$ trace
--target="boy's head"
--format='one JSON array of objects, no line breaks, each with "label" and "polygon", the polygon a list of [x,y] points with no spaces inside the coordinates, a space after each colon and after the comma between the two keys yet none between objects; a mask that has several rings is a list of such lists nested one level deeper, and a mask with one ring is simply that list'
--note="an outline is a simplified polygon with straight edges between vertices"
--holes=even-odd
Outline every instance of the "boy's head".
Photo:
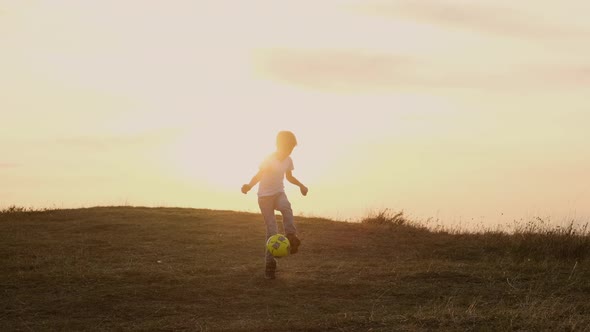
[{"label": "boy's head", "polygon": [[286,152],[290,154],[295,146],[297,145],[297,141],[295,136],[292,132],[288,131],[281,131],[277,134],[276,143],[278,152],[279,151]]}]

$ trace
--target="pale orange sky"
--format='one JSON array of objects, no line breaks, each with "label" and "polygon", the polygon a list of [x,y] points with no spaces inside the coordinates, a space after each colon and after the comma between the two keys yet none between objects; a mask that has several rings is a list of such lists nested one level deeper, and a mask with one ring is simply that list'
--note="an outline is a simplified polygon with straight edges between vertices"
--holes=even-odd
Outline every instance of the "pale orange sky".
[{"label": "pale orange sky", "polygon": [[507,223],[513,219],[550,216],[558,222],[565,218],[590,219],[590,57],[590,4],[586,1],[370,1],[150,1],[0,1],[0,107],[2,128],[0,135],[0,205],[77,207],[99,205],[179,206],[257,211],[255,192],[244,197],[238,190],[254,174],[261,159],[272,151],[275,132],[286,129],[295,131],[300,143],[294,153],[295,175],[311,189],[309,197],[299,197],[296,186],[287,188],[296,213],[355,219],[374,209],[402,209],[415,218],[437,217],[448,223]]}]

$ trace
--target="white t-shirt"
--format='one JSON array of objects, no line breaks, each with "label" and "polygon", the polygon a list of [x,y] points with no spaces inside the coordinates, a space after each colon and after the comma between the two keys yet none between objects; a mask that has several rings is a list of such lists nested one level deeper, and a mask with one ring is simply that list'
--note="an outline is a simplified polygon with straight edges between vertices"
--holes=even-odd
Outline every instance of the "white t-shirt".
[{"label": "white t-shirt", "polygon": [[284,191],[284,185],[283,181],[286,172],[294,169],[293,162],[290,156],[281,161],[276,158],[274,152],[262,162],[259,169],[264,171],[259,184],[258,193],[258,197],[271,196]]}]

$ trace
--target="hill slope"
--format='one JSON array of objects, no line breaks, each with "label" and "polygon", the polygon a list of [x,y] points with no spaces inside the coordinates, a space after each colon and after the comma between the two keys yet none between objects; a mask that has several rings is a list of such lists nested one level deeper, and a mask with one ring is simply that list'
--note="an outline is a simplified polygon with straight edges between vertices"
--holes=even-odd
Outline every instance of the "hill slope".
[{"label": "hill slope", "polygon": [[457,235],[437,233],[402,225],[394,227],[344,223],[320,219],[296,218],[303,242],[300,253],[280,260],[276,281],[263,279],[263,254],[264,228],[260,215],[227,211],[163,208],[104,207],[98,208],[0,214],[0,324],[4,330],[104,330],[277,331],[340,331],[517,330],[590,330],[590,270],[586,261],[559,259],[550,255],[518,255],[507,249],[511,239],[503,235]]}]

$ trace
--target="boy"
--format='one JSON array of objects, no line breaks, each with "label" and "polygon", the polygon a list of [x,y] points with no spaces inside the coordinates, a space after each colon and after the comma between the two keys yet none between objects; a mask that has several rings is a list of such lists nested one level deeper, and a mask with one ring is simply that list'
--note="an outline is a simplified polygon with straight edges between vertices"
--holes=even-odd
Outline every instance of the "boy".
[{"label": "boy", "polygon": [[[302,195],[306,196],[308,192],[308,188],[295,178],[292,173],[294,166],[290,155],[297,144],[295,135],[289,131],[282,131],[277,134],[276,143],[277,150],[263,161],[257,174],[251,179],[250,183],[243,185],[241,189],[242,193],[247,194],[249,190],[259,182],[258,195],[258,203],[266,225],[266,238],[278,233],[275,215],[275,210],[280,211],[283,217],[283,222],[286,235],[290,243],[291,249],[291,254],[295,254],[301,242],[296,234],[296,229],[291,205],[284,191],[283,179],[285,178],[292,184],[299,186]],[[267,249],[265,256],[265,279],[275,279],[276,260]]]}]

